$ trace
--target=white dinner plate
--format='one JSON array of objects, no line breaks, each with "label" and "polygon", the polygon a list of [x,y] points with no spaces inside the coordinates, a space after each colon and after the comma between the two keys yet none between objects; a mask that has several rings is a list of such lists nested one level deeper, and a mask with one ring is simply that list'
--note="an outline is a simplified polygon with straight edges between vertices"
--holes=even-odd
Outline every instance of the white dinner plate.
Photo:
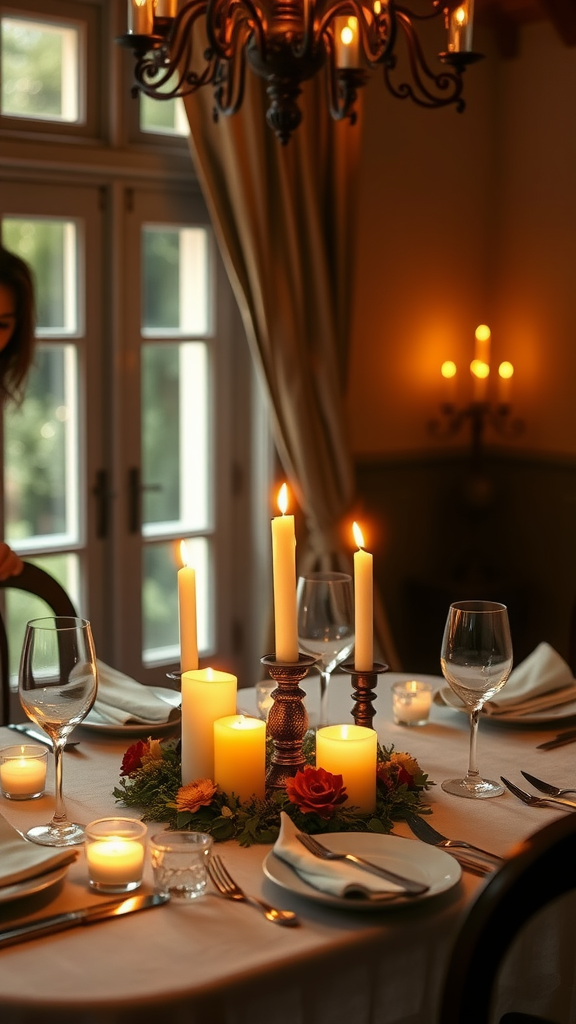
[{"label": "white dinner plate", "polygon": [[263,870],[267,877],[281,887],[295,894],[339,908],[365,911],[384,910],[406,906],[446,891],[455,885],[461,877],[461,866],[455,859],[444,851],[418,841],[387,835],[351,832],[318,835],[318,839],[329,849],[363,856],[399,874],[408,875],[418,881],[429,885],[428,891],[420,896],[402,897],[388,901],[379,901],[358,897],[337,897],[313,887],[303,880],[289,864],[270,851],[263,862]]},{"label": "white dinner plate", "polygon": [[168,721],[159,723],[142,723],[130,722],[126,724],[101,722],[92,710],[78,727],[113,736],[131,736],[136,738],[140,737],[159,736],[172,731],[181,721],[180,707],[181,703],[181,693],[168,688],[156,687],[150,687],[151,692],[171,706],[172,710]]},{"label": "white dinner plate", "polygon": [[[511,723],[526,724],[544,724],[550,722],[556,722],[576,716],[576,699],[569,702],[542,710],[522,714],[511,712],[494,715],[483,714],[482,718],[494,723],[507,724]],[[468,709],[447,686],[437,691],[434,697],[434,703],[438,706],[469,714]]]},{"label": "white dinner plate", "polygon": [[0,886],[0,904],[22,898],[37,893],[58,883],[66,874],[70,865],[66,864],[48,873],[10,885],[4,886]]}]

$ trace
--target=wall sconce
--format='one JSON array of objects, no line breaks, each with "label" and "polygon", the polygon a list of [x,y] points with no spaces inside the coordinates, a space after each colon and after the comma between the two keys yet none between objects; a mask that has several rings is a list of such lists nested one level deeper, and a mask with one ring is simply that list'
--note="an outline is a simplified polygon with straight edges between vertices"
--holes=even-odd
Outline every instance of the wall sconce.
[{"label": "wall sconce", "polygon": [[524,429],[524,424],[518,419],[511,419],[511,396],[514,367],[510,362],[504,361],[498,366],[497,389],[497,399],[495,403],[488,401],[488,392],[491,368],[490,361],[491,331],[487,325],[481,325],[476,328],[474,357],[470,365],[472,381],[472,398],[469,404],[459,408],[455,404],[457,371],[456,364],[450,360],[445,361],[441,366],[444,388],[444,398],[441,404],[442,418],[429,421],[429,431],[436,436],[443,437],[455,436],[469,422],[471,435],[471,453],[473,465],[477,465],[481,462],[483,436],[487,426],[492,427],[499,435],[515,436]]}]

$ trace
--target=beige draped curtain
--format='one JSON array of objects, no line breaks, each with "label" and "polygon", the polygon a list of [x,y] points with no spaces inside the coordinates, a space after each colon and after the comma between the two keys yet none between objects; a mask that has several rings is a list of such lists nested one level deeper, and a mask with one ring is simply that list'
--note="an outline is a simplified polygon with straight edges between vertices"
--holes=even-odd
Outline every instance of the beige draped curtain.
[{"label": "beige draped curtain", "polygon": [[[355,490],[353,465],[348,446],[343,404],[349,337],[351,281],[353,265],[353,203],[356,192],[355,175],[360,145],[360,126],[333,122],[327,110],[323,75],[305,84],[302,100],[303,122],[284,148],[265,122],[265,85],[248,70],[243,105],[238,114],[213,121],[213,94],[208,86],[186,100],[194,162],[243,320],[254,360],[263,377],[269,400],[275,439],[281,462],[307,521],[308,542],[299,564],[300,572],[322,567],[351,571],[350,536],[342,536],[344,526],[350,527]],[[393,668],[398,663],[386,620],[378,604],[377,633],[384,657]]]}]

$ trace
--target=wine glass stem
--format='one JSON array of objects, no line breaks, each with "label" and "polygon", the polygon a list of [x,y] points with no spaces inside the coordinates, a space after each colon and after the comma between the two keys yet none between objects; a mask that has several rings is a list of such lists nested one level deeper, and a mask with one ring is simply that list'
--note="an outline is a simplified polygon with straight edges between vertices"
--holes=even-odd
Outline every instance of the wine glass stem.
[{"label": "wine glass stem", "polygon": [[467,774],[465,780],[467,784],[474,785],[478,782],[480,776],[477,765],[477,737],[480,709],[476,709],[471,712],[470,719],[470,736],[469,759],[469,765]]},{"label": "wine glass stem", "polygon": [[328,715],[328,690],[330,679],[330,673],[325,671],[320,670],[320,699],[319,722],[319,727],[324,727],[329,724]]},{"label": "wine glass stem", "polygon": [[66,822],[66,812],[62,792],[62,784],[63,780],[62,773],[62,760],[65,740],[53,740],[55,763],[55,809],[52,821],[52,824],[59,825]]}]

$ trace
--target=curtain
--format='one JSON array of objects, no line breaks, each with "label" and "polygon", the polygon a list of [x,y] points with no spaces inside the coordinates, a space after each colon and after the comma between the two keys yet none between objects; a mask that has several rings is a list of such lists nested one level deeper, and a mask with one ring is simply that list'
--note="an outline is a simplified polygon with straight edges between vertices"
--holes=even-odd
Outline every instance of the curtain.
[{"label": "curtain", "polygon": [[[353,464],[348,446],[343,401],[347,370],[354,247],[354,201],[361,126],[334,122],[328,112],[322,74],[305,84],[301,104],[304,119],[286,146],[282,146],[265,121],[266,96],[264,83],[248,69],[242,109],[235,115],[213,121],[213,93],[208,86],[186,99],[194,163],[244,323],[252,354],[268,394],[276,445],[284,469],[306,519],[307,542],[298,566],[301,573],[319,568],[351,572],[350,540],[355,488]],[[392,668],[399,665],[383,608],[376,600],[376,632],[383,655]]]}]

